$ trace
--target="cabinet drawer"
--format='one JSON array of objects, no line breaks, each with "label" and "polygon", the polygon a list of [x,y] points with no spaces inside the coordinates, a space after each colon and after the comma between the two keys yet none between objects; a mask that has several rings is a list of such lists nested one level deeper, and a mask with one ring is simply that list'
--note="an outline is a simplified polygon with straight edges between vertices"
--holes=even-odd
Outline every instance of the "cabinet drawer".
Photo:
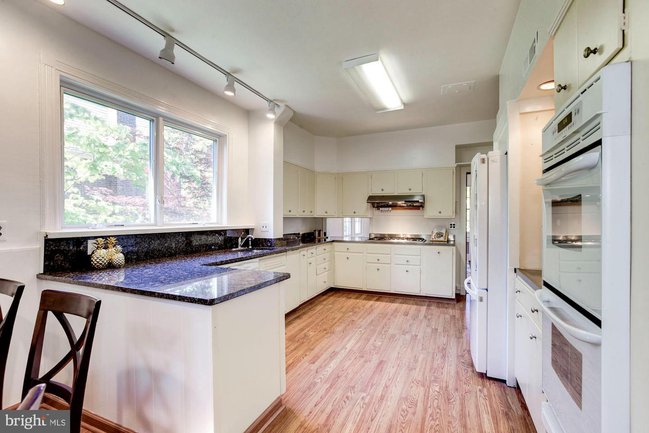
[{"label": "cabinet drawer", "polygon": [[319,265],[318,264],[316,274],[319,275],[329,271],[330,269],[330,264],[328,263],[324,263]]},{"label": "cabinet drawer", "polygon": [[316,253],[317,255],[321,255],[327,253],[332,250],[332,249],[331,245],[321,245],[316,247]]},{"label": "cabinet drawer", "polygon": [[306,252],[307,253],[307,257],[312,258],[316,256],[316,248],[308,248]]},{"label": "cabinet drawer", "polygon": [[390,245],[382,244],[367,244],[366,243],[365,248],[366,253],[371,254],[391,254],[391,247]]},{"label": "cabinet drawer", "polygon": [[259,258],[259,269],[264,270],[268,270],[277,268],[286,265],[286,253],[280,254],[267,257]]},{"label": "cabinet drawer", "polygon": [[390,266],[383,264],[368,264],[366,266],[366,288],[370,290],[389,291],[391,283],[390,273]]},{"label": "cabinet drawer", "polygon": [[330,256],[331,255],[328,254],[324,255],[316,256],[316,262],[318,265],[329,262],[330,260]]},{"label": "cabinet drawer", "polygon": [[410,256],[397,255],[393,256],[393,263],[397,265],[406,265],[419,266],[421,262],[421,258],[418,256]]},{"label": "cabinet drawer", "polygon": [[391,290],[396,292],[413,293],[420,293],[420,266],[392,265],[391,268]]},{"label": "cabinet drawer", "polygon": [[419,256],[421,253],[421,247],[413,246],[393,246],[392,249],[392,255],[400,255]]},{"label": "cabinet drawer", "polygon": [[389,264],[391,261],[391,257],[390,255],[382,254],[366,254],[366,259],[367,263],[372,263]]},{"label": "cabinet drawer", "polygon": [[332,282],[330,278],[330,274],[327,272],[316,277],[316,289],[318,293],[323,291],[330,287]]},{"label": "cabinet drawer", "polygon": [[335,251],[338,252],[360,253],[364,253],[365,249],[365,245],[363,244],[351,243],[335,243]]},{"label": "cabinet drawer", "polygon": [[540,307],[536,299],[535,292],[524,283],[520,278],[516,278],[515,285],[515,293],[517,301],[519,302],[524,310],[536,325],[538,328],[542,328],[541,312]]}]

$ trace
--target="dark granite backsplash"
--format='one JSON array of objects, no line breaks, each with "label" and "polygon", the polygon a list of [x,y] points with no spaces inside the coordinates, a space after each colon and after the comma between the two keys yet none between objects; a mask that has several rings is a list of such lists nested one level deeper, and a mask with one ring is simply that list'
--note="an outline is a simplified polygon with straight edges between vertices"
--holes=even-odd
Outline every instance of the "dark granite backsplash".
[{"label": "dark granite backsplash", "polygon": [[[239,235],[243,232],[247,234],[249,230],[220,230],[124,235],[115,236],[122,247],[125,255],[127,264],[147,260],[225,249],[236,248]],[[107,238],[109,236],[99,233],[95,236],[72,238],[44,238],[44,272],[82,271],[92,269],[90,263],[90,257],[87,253],[88,241],[93,240],[99,237]]]}]

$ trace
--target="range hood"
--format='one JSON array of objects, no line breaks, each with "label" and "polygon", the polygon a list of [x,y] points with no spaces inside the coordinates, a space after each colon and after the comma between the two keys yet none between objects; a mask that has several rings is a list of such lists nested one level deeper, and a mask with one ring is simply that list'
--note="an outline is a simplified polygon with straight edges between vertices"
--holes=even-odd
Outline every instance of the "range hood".
[{"label": "range hood", "polygon": [[369,195],[366,202],[374,208],[379,209],[422,209],[424,206],[424,195]]}]

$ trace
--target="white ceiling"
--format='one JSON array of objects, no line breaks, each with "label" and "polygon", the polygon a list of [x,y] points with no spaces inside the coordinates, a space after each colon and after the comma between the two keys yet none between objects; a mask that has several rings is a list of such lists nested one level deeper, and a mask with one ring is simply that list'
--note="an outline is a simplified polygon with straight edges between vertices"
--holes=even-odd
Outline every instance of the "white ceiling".
[{"label": "white ceiling", "polygon": [[[344,136],[489,119],[495,118],[498,106],[498,72],[520,0],[414,0],[399,2],[384,0],[229,0],[121,0],[125,5],[174,35],[178,39],[242,79],[267,96],[289,105],[295,112],[293,122],[317,135]],[[177,60],[174,66],[158,60],[157,55],[163,44],[161,37],[104,0],[67,0],[62,8],[43,0],[46,4],[91,28],[215,92],[221,92],[225,82],[222,76],[180,50],[176,50]],[[341,67],[342,61],[379,51],[405,104],[405,110],[377,114],[360,95]],[[476,89],[469,95],[440,95],[440,85],[476,79]],[[265,103],[239,87],[235,103],[247,109],[263,109]]]}]

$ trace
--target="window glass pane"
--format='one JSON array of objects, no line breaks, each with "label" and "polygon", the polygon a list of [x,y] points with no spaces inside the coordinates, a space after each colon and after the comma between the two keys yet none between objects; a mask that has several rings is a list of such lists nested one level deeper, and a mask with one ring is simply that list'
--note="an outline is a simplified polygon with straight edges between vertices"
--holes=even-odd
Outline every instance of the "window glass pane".
[{"label": "window glass pane", "polygon": [[216,222],[216,215],[216,140],[208,138],[169,126],[164,126],[164,223],[203,222]]},{"label": "window glass pane", "polygon": [[135,224],[152,223],[152,213],[151,151],[152,121],[108,106],[65,93],[63,98],[64,168],[64,225]]},{"label": "window glass pane", "polygon": [[343,236],[351,236],[352,232],[352,218],[343,218]]},{"label": "window glass pane", "polygon": [[354,235],[356,236],[360,236],[362,233],[362,219],[360,218],[355,218],[354,221]]}]

